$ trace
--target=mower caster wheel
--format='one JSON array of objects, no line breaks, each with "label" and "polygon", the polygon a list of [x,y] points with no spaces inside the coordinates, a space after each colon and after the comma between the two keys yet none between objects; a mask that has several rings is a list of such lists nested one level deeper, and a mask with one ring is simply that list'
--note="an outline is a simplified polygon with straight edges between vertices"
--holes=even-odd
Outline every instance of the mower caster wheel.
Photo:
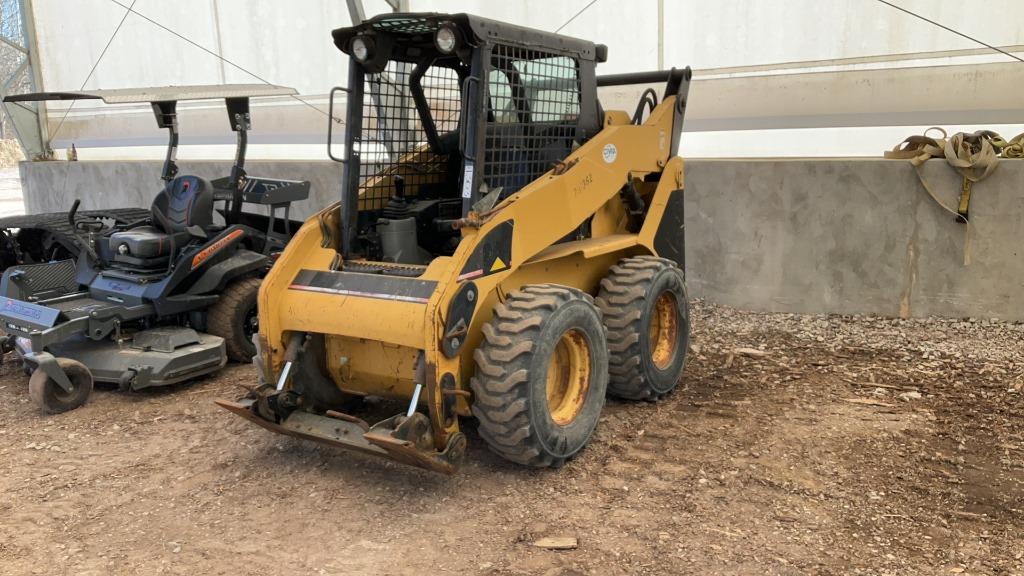
[{"label": "mower caster wheel", "polygon": [[32,374],[29,383],[29,391],[31,399],[47,414],[56,414],[72,410],[85,404],[93,388],[93,376],[86,366],[79,362],[68,358],[57,358],[58,367],[66,374],[72,385],[72,391],[67,391],[42,370],[37,368]]},{"label": "mower caster wheel", "polygon": [[118,380],[118,390],[124,392],[128,392],[132,390],[137,374],[136,370],[129,369],[121,374]]}]

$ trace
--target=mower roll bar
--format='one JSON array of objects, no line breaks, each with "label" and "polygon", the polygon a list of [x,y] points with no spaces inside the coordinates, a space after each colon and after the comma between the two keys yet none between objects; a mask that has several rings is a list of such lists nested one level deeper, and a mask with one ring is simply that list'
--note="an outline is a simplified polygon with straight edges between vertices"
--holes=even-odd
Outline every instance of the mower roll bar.
[{"label": "mower roll bar", "polygon": [[169,139],[165,159],[161,173],[161,179],[168,182],[174,179],[178,172],[178,168],[176,164],[176,158],[179,138],[176,109],[177,101],[160,101],[151,103],[158,127],[167,129]]}]

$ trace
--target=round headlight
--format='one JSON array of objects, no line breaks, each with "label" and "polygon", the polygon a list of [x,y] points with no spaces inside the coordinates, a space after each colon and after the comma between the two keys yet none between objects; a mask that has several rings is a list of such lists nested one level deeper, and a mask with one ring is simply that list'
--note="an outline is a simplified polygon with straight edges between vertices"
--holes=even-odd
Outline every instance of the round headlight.
[{"label": "round headlight", "polygon": [[373,45],[371,39],[361,36],[356,38],[352,41],[351,50],[352,55],[360,62],[366,62],[371,58]]},{"label": "round headlight", "polygon": [[457,45],[457,38],[455,30],[450,26],[443,26],[438,29],[435,38],[435,44],[439,51],[445,54],[448,54],[454,51]]},{"label": "round headlight", "polygon": [[117,250],[118,254],[123,255],[127,255],[130,251],[128,245],[124,243],[123,243],[119,245],[118,244]]}]

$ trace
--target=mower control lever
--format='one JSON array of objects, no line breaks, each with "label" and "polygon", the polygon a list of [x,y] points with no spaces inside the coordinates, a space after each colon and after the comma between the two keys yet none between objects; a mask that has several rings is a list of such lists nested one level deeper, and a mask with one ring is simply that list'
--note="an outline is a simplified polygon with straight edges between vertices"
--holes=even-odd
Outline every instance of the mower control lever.
[{"label": "mower control lever", "polygon": [[81,202],[76,197],[68,214],[69,223],[74,230],[78,230],[83,229],[90,233],[88,240],[84,240],[76,234],[72,235],[75,242],[94,260],[99,260],[98,256],[93,247],[93,241],[92,234],[101,230],[103,225],[101,221],[96,219],[76,223],[75,217]]},{"label": "mower control lever", "polygon": [[80,205],[80,199],[75,198],[72,206],[68,214],[69,225],[70,224],[72,228],[75,228],[75,216],[77,212]]}]

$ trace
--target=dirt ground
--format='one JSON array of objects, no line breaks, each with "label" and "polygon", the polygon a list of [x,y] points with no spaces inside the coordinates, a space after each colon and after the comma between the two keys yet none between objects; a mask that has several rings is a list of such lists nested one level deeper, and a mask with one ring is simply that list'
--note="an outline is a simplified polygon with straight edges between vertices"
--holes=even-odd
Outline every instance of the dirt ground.
[{"label": "dirt ground", "polygon": [[[0,369],[0,568],[4,574],[877,574],[1024,574],[1024,455],[1023,326],[985,321],[895,321],[886,319],[753,314],[699,304],[694,308],[692,354],[681,389],[659,405],[610,401],[590,447],[561,470],[530,470],[503,463],[471,432],[468,460],[459,475],[449,478],[270,434],[213,406],[215,396],[236,397],[253,378],[250,366],[231,367],[217,377],[168,390],[140,393],[97,392],[86,407],[64,415],[42,418],[26,396],[26,378],[9,362]],[[577,537],[578,549],[554,551],[532,545],[546,535]]]}]

